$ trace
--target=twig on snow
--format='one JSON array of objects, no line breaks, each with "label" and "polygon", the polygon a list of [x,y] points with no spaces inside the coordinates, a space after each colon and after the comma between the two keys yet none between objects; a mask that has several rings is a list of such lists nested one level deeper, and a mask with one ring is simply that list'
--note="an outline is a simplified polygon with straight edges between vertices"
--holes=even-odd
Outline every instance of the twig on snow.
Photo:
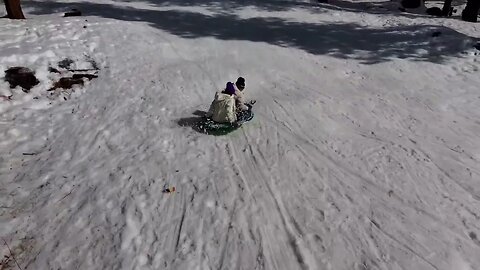
[{"label": "twig on snow", "polygon": [[73,187],[75,188],[71,188],[73,189],[58,201],[59,202],[60,202],[68,196],[72,194],[72,193],[75,189],[77,187]]}]

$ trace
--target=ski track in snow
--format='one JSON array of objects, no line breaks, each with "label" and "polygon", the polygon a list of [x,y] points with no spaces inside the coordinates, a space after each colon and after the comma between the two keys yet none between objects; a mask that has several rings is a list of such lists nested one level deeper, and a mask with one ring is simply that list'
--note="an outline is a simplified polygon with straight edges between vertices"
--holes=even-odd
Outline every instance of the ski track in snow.
[{"label": "ski track in snow", "polygon": [[[138,8],[139,18],[127,21],[95,16],[61,18],[60,14],[32,15],[43,5],[61,13],[61,2],[29,1],[24,8],[33,14],[25,21],[6,21],[0,27],[0,69],[20,64],[32,68],[41,82],[27,94],[0,81],[0,95],[13,95],[13,100],[0,100],[0,235],[8,244],[23,269],[416,269],[477,269],[480,264],[480,143],[478,57],[469,40],[447,35],[443,42],[429,43],[425,50],[461,48],[457,55],[449,55],[444,63],[433,63],[424,57],[400,59],[393,56],[377,63],[365,63],[360,49],[356,55],[316,54],[294,46],[208,36],[189,38],[141,20],[147,10],[166,12],[177,10],[213,16],[222,10],[218,2],[192,7],[175,1],[171,3],[107,1],[101,3],[124,8]],[[237,16],[242,19],[277,18],[306,23],[356,22],[365,27],[400,27],[413,24],[442,26],[478,38],[478,26],[459,21],[376,13],[353,12],[347,2],[337,1],[331,6],[316,6],[303,0],[294,8],[273,12],[255,7],[253,0],[247,7],[237,8]],[[219,137],[208,136],[177,123],[181,120],[191,121],[195,110],[206,111],[215,91],[240,75],[247,78],[247,97],[257,100],[254,120],[231,134]],[[48,72],[48,66],[69,56],[80,65],[88,65],[88,56],[100,65],[99,77],[64,98],[50,99],[46,91],[56,77]],[[172,194],[162,193],[162,189],[174,186],[178,190]],[[14,261],[3,260],[6,269],[15,269]],[[341,41],[336,34],[325,35],[326,40]],[[0,256],[11,255],[7,247],[2,245]],[[376,8],[365,2],[364,8]]]}]

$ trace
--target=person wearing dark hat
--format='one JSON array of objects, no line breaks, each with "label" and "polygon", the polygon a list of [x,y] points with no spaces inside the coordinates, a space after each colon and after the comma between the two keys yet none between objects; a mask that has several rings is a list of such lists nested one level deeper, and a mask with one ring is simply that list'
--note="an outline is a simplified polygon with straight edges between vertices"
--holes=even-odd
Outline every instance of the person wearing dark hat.
[{"label": "person wearing dark hat", "polygon": [[239,77],[236,82],[235,85],[236,86],[235,97],[237,109],[239,111],[244,111],[249,109],[249,107],[245,105],[245,101],[243,91],[245,88],[245,80],[243,77]]},{"label": "person wearing dark hat", "polygon": [[245,79],[243,77],[239,77],[236,82],[235,84],[240,91],[244,91],[243,90],[245,87]]},{"label": "person wearing dark hat", "polygon": [[252,105],[256,102],[253,100],[247,103],[245,101],[244,94],[245,84],[245,80],[243,77],[239,77],[236,82],[235,85],[236,88],[235,93],[236,108],[237,112],[236,116],[238,122],[243,122],[251,120],[253,116],[252,107]]}]

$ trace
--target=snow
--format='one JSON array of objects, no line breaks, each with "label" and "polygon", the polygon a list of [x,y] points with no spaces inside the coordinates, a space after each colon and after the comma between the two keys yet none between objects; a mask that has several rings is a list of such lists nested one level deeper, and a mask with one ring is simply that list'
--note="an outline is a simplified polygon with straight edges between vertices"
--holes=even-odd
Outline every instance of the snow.
[{"label": "snow", "polygon": [[[440,269],[476,270],[480,264],[480,102],[479,51],[472,47],[479,41],[480,26],[455,18],[432,18],[418,12],[401,14],[395,2],[331,0],[329,4],[292,0],[244,1],[150,0],[138,1],[102,0],[92,1],[22,1],[27,21],[0,20],[0,71],[12,66],[25,66],[35,70],[40,83],[27,93],[0,80],[0,95],[13,97],[0,99],[0,226],[2,269],[17,269],[12,254],[23,269]],[[193,113],[207,110],[215,92],[239,76],[246,77],[246,98],[255,99],[255,119],[229,135],[217,137],[197,132],[190,126],[200,118]],[[94,61],[100,70],[98,78],[52,97],[47,89],[60,77],[47,69],[68,57],[77,69],[91,69]],[[63,12],[78,7],[84,16],[62,18]],[[176,187],[176,193],[162,193],[166,187]]]}]

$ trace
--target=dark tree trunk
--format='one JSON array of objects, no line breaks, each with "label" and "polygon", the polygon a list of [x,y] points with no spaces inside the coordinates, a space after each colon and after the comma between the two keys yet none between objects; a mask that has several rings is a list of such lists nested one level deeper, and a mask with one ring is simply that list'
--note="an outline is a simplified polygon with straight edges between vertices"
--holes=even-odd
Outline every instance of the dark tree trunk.
[{"label": "dark tree trunk", "polygon": [[402,7],[405,8],[411,8],[409,9],[420,8],[418,7],[422,6],[422,0],[402,0],[401,3]]},{"label": "dark tree trunk", "polygon": [[20,0],[5,0],[5,4],[7,12],[8,18],[13,19],[25,19],[20,3]]},{"label": "dark tree trunk", "polygon": [[445,0],[444,3],[442,10],[442,15],[445,16],[450,16],[453,14],[451,14],[453,9],[452,8],[452,0]]},{"label": "dark tree trunk", "polygon": [[462,20],[470,22],[477,22],[478,13],[480,8],[480,0],[467,0],[467,4],[465,8],[462,13]]}]

